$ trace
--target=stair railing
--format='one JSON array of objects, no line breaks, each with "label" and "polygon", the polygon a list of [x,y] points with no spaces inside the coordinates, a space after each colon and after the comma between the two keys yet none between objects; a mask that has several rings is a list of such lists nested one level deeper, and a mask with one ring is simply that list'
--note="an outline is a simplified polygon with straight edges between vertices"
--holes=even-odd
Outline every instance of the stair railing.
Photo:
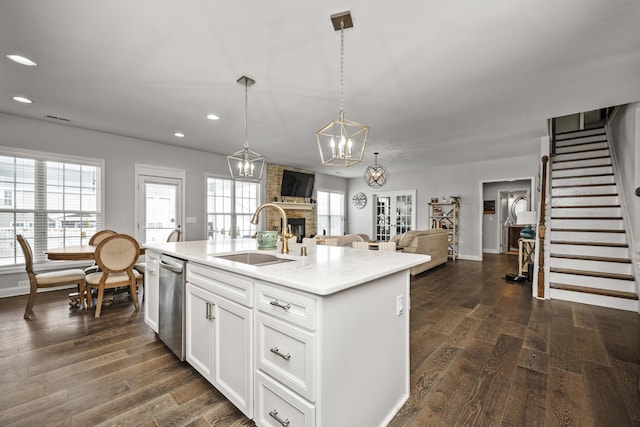
[{"label": "stair railing", "polygon": [[539,247],[538,254],[537,298],[544,298],[545,294],[545,279],[544,268],[545,264],[544,259],[544,245],[546,226],[545,227],[546,215],[547,181],[547,166],[549,157],[545,155],[541,158],[542,170],[541,184],[540,201],[540,214],[537,234]]}]

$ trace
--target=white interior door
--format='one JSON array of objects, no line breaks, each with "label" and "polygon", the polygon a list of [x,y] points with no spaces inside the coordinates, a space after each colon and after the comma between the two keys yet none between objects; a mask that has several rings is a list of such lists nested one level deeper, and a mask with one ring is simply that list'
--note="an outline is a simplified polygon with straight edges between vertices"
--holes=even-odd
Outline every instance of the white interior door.
[{"label": "white interior door", "polygon": [[138,237],[140,242],[165,242],[170,233],[176,229],[182,230],[182,179],[168,178],[145,175],[138,175],[138,182],[139,195],[138,200]]}]

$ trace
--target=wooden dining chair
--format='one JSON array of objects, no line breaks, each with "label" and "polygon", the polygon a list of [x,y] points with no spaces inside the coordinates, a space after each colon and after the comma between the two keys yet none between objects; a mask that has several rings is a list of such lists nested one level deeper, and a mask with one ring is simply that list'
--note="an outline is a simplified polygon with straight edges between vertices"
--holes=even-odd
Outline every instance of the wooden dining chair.
[{"label": "wooden dining chair", "polygon": [[[89,245],[96,246],[103,240],[107,237],[114,235],[119,233],[112,230],[100,230],[91,237],[89,241]],[[93,265],[88,267],[84,269],[85,274],[90,274],[99,270],[98,264],[94,261]]]},{"label": "wooden dining chair", "polygon": [[[48,288],[65,285],[76,284],[78,289],[78,295],[83,295],[85,291],[85,272],[81,269],[69,269],[36,274],[33,270],[33,256],[31,248],[28,242],[22,234],[18,234],[16,238],[21,247],[24,255],[26,271],[28,275],[30,283],[30,292],[24,316],[25,319],[29,318],[34,304],[38,288]],[[80,298],[83,307],[86,307],[83,298]]]},{"label": "wooden dining chair", "polygon": [[133,237],[123,234],[115,234],[107,237],[98,244],[95,253],[95,259],[101,271],[86,275],[87,296],[88,306],[92,306],[92,289],[97,289],[97,298],[95,310],[95,318],[100,317],[105,289],[113,289],[128,286],[131,298],[137,311],[140,307],[138,299],[136,282],[139,274],[133,267],[137,260],[140,252],[138,243]]},{"label": "wooden dining chair", "polygon": [[174,229],[169,235],[166,241],[169,242],[180,242],[182,237],[182,235],[181,230],[177,229]]}]

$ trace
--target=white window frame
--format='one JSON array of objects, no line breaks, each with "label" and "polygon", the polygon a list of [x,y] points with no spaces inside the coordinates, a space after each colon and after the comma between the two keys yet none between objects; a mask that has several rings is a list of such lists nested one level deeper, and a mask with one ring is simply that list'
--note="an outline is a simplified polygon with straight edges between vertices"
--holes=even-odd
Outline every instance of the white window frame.
[{"label": "white window frame", "polygon": [[[238,218],[241,216],[252,215],[260,204],[262,187],[260,182],[246,182],[227,177],[207,174],[205,180],[205,232],[208,239],[216,240],[219,237],[215,230],[209,230],[209,215],[226,215],[230,216],[229,234],[226,236],[222,235],[222,238],[248,238],[250,236],[240,237],[236,234],[239,227],[239,223]],[[209,205],[209,180],[220,180],[230,182],[230,211],[213,211]],[[237,183],[249,183],[256,186],[255,209],[252,209],[251,212],[237,212],[236,187]],[[251,225],[249,233],[251,235],[258,231],[258,225]]]},{"label": "white window frame", "polygon": [[[321,217],[327,217],[328,228],[327,233],[329,235],[336,234],[331,232],[336,224],[333,224],[332,217],[336,215],[331,215],[331,195],[338,195],[341,197],[341,201],[340,205],[341,211],[339,222],[336,228],[338,229],[339,236],[345,233],[345,192],[329,189],[318,189],[317,194],[318,203],[317,210],[317,234],[322,235]],[[327,210],[329,215],[321,214],[321,205],[320,201],[322,198],[320,193],[324,193],[328,194],[329,205]]]},{"label": "white window frame", "polygon": [[[34,208],[16,208],[16,193],[13,194],[13,207],[0,206],[0,212],[18,214],[33,214],[33,237],[27,238],[32,248],[34,264],[45,264],[47,260],[45,252],[48,248],[49,236],[49,213],[66,214],[77,213],[87,215],[95,215],[95,231],[101,230],[105,222],[105,214],[103,210],[105,193],[104,160],[100,159],[66,155],[0,146],[0,156],[28,159],[35,161],[34,192]],[[67,165],[94,167],[98,169],[94,177],[96,189],[96,209],[91,211],[80,209],[50,209],[46,206],[47,202],[47,185],[46,166],[48,162],[60,163]],[[22,253],[14,235],[19,234],[14,225],[12,239],[14,263],[2,265],[2,271],[8,273],[23,270],[16,267],[23,265],[23,262],[18,263],[18,259],[23,259]],[[83,244],[87,243],[91,235],[87,235],[82,232],[80,236],[72,236],[68,237],[63,234],[63,246]],[[67,239],[72,242],[67,244]],[[76,242],[72,241],[80,239]]]}]

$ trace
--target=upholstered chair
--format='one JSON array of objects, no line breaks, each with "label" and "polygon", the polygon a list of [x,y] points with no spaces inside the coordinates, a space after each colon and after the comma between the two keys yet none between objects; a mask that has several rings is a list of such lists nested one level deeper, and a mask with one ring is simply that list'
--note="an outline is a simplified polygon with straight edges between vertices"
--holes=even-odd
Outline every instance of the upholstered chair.
[{"label": "upholstered chair", "polygon": [[95,317],[100,317],[105,289],[112,289],[122,287],[128,287],[132,299],[136,310],[139,310],[139,305],[136,281],[140,274],[132,268],[139,257],[139,246],[137,242],[133,237],[123,234],[118,234],[107,237],[98,245],[95,252],[95,259],[101,271],[86,276],[87,296],[87,300],[90,308],[92,303],[91,289],[97,289],[97,298],[95,312]]},{"label": "upholstered chair", "polygon": [[336,238],[325,238],[324,241],[324,245],[327,246],[338,246],[338,239]]},{"label": "upholstered chair", "polygon": [[21,247],[24,255],[26,271],[28,275],[30,283],[30,292],[29,297],[24,315],[25,319],[29,318],[34,304],[38,288],[48,288],[65,285],[76,284],[80,298],[83,307],[86,307],[83,296],[85,290],[85,272],[81,269],[69,269],[36,274],[33,270],[33,256],[31,248],[28,242],[22,234],[18,234],[16,238]]},{"label": "upholstered chair", "polygon": [[352,247],[352,248],[359,249],[369,250],[369,246],[368,242],[359,241],[355,241],[351,243]]},{"label": "upholstered chair", "polygon": [[381,251],[386,251],[395,252],[396,250],[396,243],[394,242],[382,242],[378,244],[378,250]]}]

